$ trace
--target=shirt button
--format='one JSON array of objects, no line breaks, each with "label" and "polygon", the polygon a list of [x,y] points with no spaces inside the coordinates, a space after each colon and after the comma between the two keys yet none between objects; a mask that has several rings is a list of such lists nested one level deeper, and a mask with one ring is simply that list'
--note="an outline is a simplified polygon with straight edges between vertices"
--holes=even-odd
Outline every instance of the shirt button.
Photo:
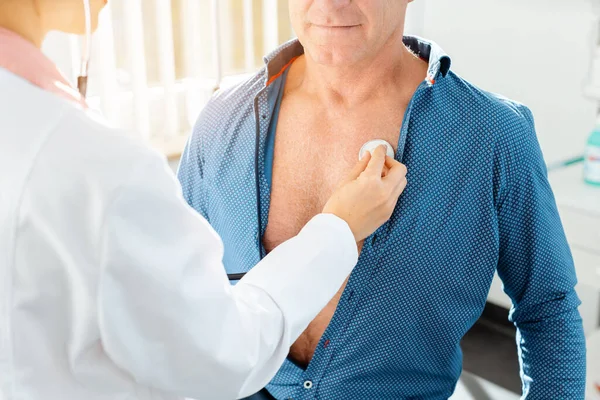
[{"label": "shirt button", "polygon": [[305,389],[310,389],[314,386],[313,385],[312,381],[308,380],[304,382],[304,385],[303,385]]}]

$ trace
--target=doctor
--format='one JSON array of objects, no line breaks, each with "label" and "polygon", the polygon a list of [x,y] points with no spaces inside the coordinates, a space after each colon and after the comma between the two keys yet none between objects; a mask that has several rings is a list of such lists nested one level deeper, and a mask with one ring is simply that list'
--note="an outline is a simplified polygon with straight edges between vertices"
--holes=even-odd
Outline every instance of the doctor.
[{"label": "doctor", "polygon": [[[183,397],[212,400],[245,397],[265,386],[283,362],[291,344],[334,295],[357,261],[357,243],[369,235],[388,219],[406,183],[404,167],[387,157],[383,148],[364,158],[332,197],[321,214],[308,223],[299,235],[278,247],[233,288],[222,267],[223,245],[211,227],[184,203],[177,184],[163,158],[88,113],[82,97],[39,50],[46,33],[52,29],[77,34],[94,28],[104,0],[0,0],[0,400],[29,400],[172,399]],[[384,164],[389,171],[382,179]]]}]

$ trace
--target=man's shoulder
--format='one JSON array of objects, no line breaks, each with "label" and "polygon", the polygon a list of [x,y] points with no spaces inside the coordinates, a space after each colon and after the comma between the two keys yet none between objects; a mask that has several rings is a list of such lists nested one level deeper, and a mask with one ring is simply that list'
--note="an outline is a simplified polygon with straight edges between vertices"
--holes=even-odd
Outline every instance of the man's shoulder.
[{"label": "man's shoulder", "polygon": [[539,146],[535,126],[533,114],[529,108],[521,103],[499,94],[484,90],[469,82],[455,74],[449,74],[451,87],[448,97],[451,104],[448,109],[454,110],[460,121],[460,129],[471,134],[471,138],[476,136],[479,141],[489,143],[497,160],[504,160],[503,162],[513,162],[518,159],[522,161],[537,162],[539,155]]},{"label": "man's shoulder", "polygon": [[195,124],[193,132],[193,136],[202,136],[208,134],[214,135],[217,132],[221,132],[228,126],[237,124],[245,118],[253,117],[252,111],[254,106],[254,100],[256,96],[265,86],[265,70],[261,69],[256,73],[237,83],[218,90],[211,98],[201,112]]},{"label": "man's shoulder", "polygon": [[530,129],[533,125],[533,115],[529,108],[522,103],[518,102],[500,94],[488,91],[483,89],[450,71],[447,77],[449,81],[449,92],[448,99],[453,105],[453,109],[458,110],[461,114],[469,116],[468,120],[475,124],[479,127],[491,130],[496,135],[523,129],[524,127]]}]

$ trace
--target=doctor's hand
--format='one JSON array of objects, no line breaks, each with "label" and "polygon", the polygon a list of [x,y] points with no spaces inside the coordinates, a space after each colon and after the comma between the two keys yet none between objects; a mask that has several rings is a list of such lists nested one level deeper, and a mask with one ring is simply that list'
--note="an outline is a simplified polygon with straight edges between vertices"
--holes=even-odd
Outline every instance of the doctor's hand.
[{"label": "doctor's hand", "polygon": [[386,156],[386,149],[383,145],[374,150],[372,155],[368,152],[354,168],[347,178],[343,180],[323,209],[323,213],[334,214],[347,222],[354,235],[357,242],[364,240],[373,233],[390,218],[400,196],[407,184],[407,170],[405,166],[392,158]]}]

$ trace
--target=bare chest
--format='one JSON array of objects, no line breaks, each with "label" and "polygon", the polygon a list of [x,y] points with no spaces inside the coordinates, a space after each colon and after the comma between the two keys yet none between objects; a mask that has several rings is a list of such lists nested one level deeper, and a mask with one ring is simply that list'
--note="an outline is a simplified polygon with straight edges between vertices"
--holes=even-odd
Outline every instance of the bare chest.
[{"label": "bare chest", "polygon": [[341,180],[345,177],[358,161],[358,153],[363,144],[372,139],[385,139],[396,149],[400,132],[404,110],[398,108],[392,113],[381,110],[362,110],[333,118],[328,118],[318,111],[308,115],[294,110],[292,105],[287,105],[283,102],[276,133],[272,179],[271,201],[267,228],[263,241],[268,252],[284,241],[297,234],[304,225],[314,216],[320,212]]}]

